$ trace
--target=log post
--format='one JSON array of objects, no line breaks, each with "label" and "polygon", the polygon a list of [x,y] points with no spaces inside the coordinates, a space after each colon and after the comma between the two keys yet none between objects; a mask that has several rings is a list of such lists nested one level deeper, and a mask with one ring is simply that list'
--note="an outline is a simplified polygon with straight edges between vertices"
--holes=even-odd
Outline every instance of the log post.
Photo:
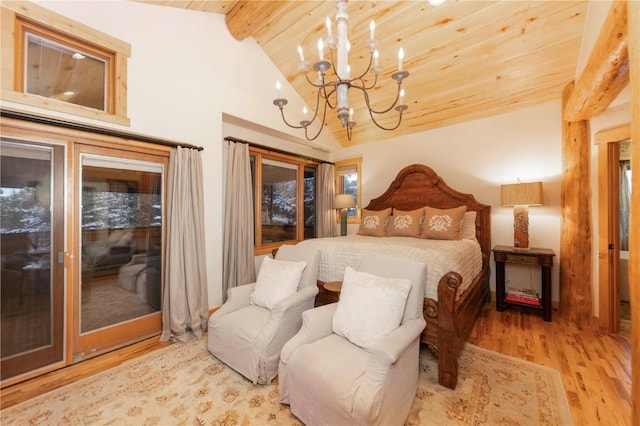
[{"label": "log post", "polygon": [[[561,184],[561,203],[562,227],[560,247],[560,315],[581,327],[590,325],[592,314],[592,305],[591,204],[590,173],[590,143],[589,120],[570,122],[563,120],[562,135],[563,174]],[[562,95],[564,108],[575,86],[572,81],[565,88]]]}]

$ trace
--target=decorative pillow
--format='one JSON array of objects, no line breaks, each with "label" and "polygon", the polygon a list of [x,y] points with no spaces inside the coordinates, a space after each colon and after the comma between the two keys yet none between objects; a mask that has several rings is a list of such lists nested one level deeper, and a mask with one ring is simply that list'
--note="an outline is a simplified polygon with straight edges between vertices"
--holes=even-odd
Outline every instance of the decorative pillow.
[{"label": "decorative pillow", "polygon": [[397,328],[401,323],[407,298],[411,287],[410,281],[406,279],[381,277],[363,272],[355,271],[350,267],[346,267],[339,300],[333,319],[332,325],[334,333],[344,337],[354,344],[368,350],[374,347],[377,342]]},{"label": "decorative pillow", "polygon": [[384,209],[386,210],[375,211],[364,209],[362,211],[361,223],[358,231],[358,235],[375,236],[381,237],[386,236],[387,223],[391,212],[391,208]]},{"label": "decorative pillow", "polygon": [[477,211],[465,211],[461,232],[461,239],[477,240],[476,235],[476,223]]},{"label": "decorative pillow", "polygon": [[390,236],[420,237],[422,219],[424,214],[424,208],[414,210],[410,211],[394,210],[391,219],[388,234]]},{"label": "decorative pillow", "polygon": [[307,264],[307,261],[296,262],[286,261],[273,259],[269,257],[265,257],[259,270],[254,290],[250,297],[251,303],[272,310],[277,303],[296,292],[304,270]]},{"label": "decorative pillow", "polygon": [[425,206],[425,218],[423,224],[423,229],[421,235],[422,238],[449,240],[456,240],[460,239],[462,224],[466,210],[466,206],[462,206],[450,209],[439,209]]}]

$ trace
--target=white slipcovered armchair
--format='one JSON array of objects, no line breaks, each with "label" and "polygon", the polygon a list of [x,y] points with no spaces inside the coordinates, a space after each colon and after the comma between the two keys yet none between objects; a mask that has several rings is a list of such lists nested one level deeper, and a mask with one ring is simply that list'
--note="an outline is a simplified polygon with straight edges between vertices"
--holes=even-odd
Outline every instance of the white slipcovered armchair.
[{"label": "white slipcovered armchair", "polygon": [[[307,425],[403,425],[409,414],[415,397],[419,379],[419,357],[420,335],[426,324],[422,312],[426,266],[421,263],[405,259],[380,256],[367,256],[355,272],[347,267],[339,302],[303,312],[303,324],[301,330],[283,346],[279,368],[279,383],[280,403],[289,404],[293,414]],[[409,292],[405,296],[406,303],[400,305],[393,282],[403,281]],[[395,329],[389,331],[388,319],[395,315],[396,320]],[[376,330],[380,332],[376,340],[369,339]],[[386,280],[380,277],[397,278],[401,280]],[[384,303],[395,306],[385,308]]]},{"label": "white slipcovered armchair", "polygon": [[260,266],[256,282],[228,289],[228,298],[221,308],[212,314],[208,322],[208,349],[217,358],[256,384],[270,384],[277,374],[279,358],[282,346],[300,330],[302,312],[312,308],[318,291],[317,278],[320,254],[316,249],[289,245],[284,245],[279,248],[275,259],[265,258]]}]

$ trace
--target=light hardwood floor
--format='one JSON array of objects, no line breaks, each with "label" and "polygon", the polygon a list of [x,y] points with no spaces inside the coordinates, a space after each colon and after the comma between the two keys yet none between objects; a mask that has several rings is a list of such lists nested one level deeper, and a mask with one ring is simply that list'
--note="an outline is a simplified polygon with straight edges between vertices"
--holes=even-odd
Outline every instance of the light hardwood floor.
[{"label": "light hardwood floor", "polygon": [[468,342],[484,348],[554,368],[560,371],[575,425],[631,425],[631,367],[630,336],[622,334],[608,334],[588,329],[580,329],[573,323],[563,319],[554,310],[551,322],[544,322],[540,314],[533,313],[529,310],[511,307],[502,312],[495,311],[495,302],[491,305],[485,305],[469,337]]},{"label": "light hardwood floor", "polygon": [[[578,328],[574,324],[560,318],[554,310],[553,322],[544,322],[540,314],[512,307],[502,312],[495,312],[495,304],[486,304],[483,309],[467,341],[478,346],[555,368],[560,370],[575,425],[631,425],[631,377],[629,337],[621,334],[611,335]],[[48,374],[40,378],[6,388],[0,392],[0,403],[2,408],[27,400],[41,393],[66,384],[114,366],[167,344],[156,344],[156,338],[77,364],[62,371]]]}]

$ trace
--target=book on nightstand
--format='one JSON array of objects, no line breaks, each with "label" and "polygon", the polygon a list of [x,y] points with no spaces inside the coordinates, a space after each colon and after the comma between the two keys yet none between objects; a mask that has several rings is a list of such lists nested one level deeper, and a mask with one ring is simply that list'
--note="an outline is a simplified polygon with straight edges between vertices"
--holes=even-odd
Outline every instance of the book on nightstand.
[{"label": "book on nightstand", "polygon": [[509,288],[505,297],[506,301],[516,302],[530,305],[535,306],[540,306],[540,299],[538,293],[531,289]]}]

